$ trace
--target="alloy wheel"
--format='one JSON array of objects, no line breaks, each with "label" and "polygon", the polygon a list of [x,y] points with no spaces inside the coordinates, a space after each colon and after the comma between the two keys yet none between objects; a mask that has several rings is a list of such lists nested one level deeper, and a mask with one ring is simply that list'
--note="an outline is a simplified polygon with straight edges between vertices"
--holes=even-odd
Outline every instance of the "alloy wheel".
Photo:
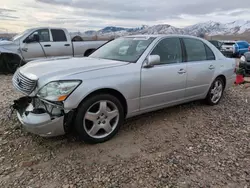
[{"label": "alloy wheel", "polygon": [[216,80],[214,84],[212,90],[211,88],[210,96],[211,100],[213,103],[217,103],[220,99],[222,95],[223,91],[223,82],[222,84],[221,80],[217,79],[219,80]]},{"label": "alloy wheel", "polygon": [[117,107],[113,102],[106,100],[102,100],[95,103],[89,107],[84,116],[83,121],[83,126],[88,135],[93,138],[98,138],[98,139],[106,137],[112,133],[114,131],[118,124],[119,120],[119,112]]}]

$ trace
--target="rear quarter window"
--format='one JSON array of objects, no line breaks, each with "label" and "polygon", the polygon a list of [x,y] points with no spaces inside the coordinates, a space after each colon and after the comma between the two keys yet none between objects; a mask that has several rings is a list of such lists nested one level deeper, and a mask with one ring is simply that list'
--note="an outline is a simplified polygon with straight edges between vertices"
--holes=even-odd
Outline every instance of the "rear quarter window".
[{"label": "rear quarter window", "polygon": [[205,45],[206,55],[207,60],[215,60],[215,56],[212,50],[205,44],[203,45]]}]

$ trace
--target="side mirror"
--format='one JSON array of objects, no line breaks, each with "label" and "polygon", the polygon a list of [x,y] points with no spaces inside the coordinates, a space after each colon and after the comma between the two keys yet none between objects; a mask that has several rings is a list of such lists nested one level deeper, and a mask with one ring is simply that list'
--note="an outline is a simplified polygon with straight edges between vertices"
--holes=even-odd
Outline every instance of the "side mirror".
[{"label": "side mirror", "polygon": [[155,65],[160,64],[160,56],[158,55],[149,55],[146,59],[146,63],[144,65],[145,68],[153,67]]},{"label": "side mirror", "polygon": [[40,40],[39,35],[37,34],[33,34],[35,35],[32,35],[28,37],[24,40],[24,43],[26,43],[39,42]]},{"label": "side mirror", "polygon": [[33,41],[35,42],[39,42],[40,40],[39,35],[38,34],[34,34],[33,37]]}]

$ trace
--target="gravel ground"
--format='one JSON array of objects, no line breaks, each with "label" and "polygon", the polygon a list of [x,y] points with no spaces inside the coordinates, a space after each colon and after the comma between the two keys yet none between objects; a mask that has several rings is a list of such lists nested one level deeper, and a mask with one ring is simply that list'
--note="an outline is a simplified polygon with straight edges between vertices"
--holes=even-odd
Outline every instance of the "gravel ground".
[{"label": "gravel ground", "polygon": [[18,98],[19,94],[13,90],[11,83],[11,77],[1,75],[0,96],[0,187],[27,187],[31,188],[40,187],[44,188],[107,187],[163,187],[167,188],[174,187],[229,187],[246,188],[250,186],[250,89],[243,86],[235,86],[226,92],[220,104],[216,106],[207,106],[200,102],[196,102],[174,107],[148,114],[128,120],[117,135],[111,140],[103,144],[89,145],[80,142],[75,136],[71,135],[50,139],[41,138],[25,132],[21,130],[14,114],[10,120],[6,117],[9,104],[12,100]]}]

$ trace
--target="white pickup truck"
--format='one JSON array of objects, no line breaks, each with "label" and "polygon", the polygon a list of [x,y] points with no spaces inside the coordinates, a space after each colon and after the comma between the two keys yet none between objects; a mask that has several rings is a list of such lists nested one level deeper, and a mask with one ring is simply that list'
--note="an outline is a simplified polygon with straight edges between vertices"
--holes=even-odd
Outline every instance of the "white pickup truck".
[{"label": "white pickup truck", "polygon": [[70,35],[66,29],[60,28],[55,28],[41,27],[39,28],[35,28],[29,29],[20,34],[15,36],[11,41],[0,41],[0,72],[15,72],[16,68],[30,61],[39,59],[57,57],[62,56],[67,57],[72,56],[77,57],[81,57],[90,55],[91,53],[102,45],[108,41],[78,41],[72,40]]}]

